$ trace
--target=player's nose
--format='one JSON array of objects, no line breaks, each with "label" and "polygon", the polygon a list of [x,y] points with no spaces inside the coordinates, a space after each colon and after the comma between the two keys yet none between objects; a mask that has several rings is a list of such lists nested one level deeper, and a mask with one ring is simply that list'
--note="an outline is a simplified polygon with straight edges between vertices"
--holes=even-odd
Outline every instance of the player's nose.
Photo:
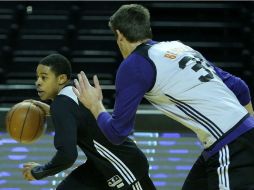
[{"label": "player's nose", "polygon": [[39,80],[38,78],[35,82],[35,86],[38,87],[41,85],[39,81]]}]

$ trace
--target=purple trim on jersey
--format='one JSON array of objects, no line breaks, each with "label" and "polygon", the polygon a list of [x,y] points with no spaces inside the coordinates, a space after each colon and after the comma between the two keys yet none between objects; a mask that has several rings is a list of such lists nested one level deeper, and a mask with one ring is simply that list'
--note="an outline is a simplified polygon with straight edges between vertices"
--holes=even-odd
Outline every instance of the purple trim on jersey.
[{"label": "purple trim on jersey", "polygon": [[212,156],[214,155],[221,150],[221,148],[230,143],[236,139],[243,134],[252,129],[254,129],[254,118],[248,114],[244,117],[244,118],[239,121],[225,137],[218,141],[217,141],[215,145],[212,145],[212,147],[207,149],[202,152],[202,156],[203,156],[205,160],[207,160]]},{"label": "purple trim on jersey", "polygon": [[248,86],[247,85],[244,81],[237,77],[213,65],[214,68],[219,77],[221,78],[226,85],[235,95],[241,104],[242,105],[244,106],[248,104],[251,100],[251,98]]},{"label": "purple trim on jersey", "polygon": [[212,121],[201,113],[195,109],[191,106],[186,103],[183,102],[167,94],[164,94],[169,97],[170,101],[174,102],[177,107],[183,112],[190,117],[195,121],[200,124],[204,127],[217,139],[218,139],[223,136],[223,131]]},{"label": "purple trim on jersey", "polygon": [[149,40],[146,42],[146,44],[153,45],[159,42],[156,41],[150,40]]},{"label": "purple trim on jersey", "polygon": [[[100,113],[97,119],[97,123],[99,127],[104,134],[111,143],[116,144],[121,144],[128,135],[133,131],[135,118],[137,109],[142,99],[147,91],[154,85],[156,72],[154,68],[150,62],[145,58],[137,53],[135,51],[125,59],[121,64],[117,72],[115,86],[116,84],[116,93],[114,109],[112,116],[109,113],[105,112]],[[148,43],[152,45],[153,41],[150,41]]]}]

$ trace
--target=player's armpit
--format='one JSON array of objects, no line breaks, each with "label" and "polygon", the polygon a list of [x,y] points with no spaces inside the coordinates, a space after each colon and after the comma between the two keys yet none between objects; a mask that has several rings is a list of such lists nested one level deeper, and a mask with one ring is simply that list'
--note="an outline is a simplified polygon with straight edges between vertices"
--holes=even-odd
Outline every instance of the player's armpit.
[{"label": "player's armpit", "polygon": [[254,115],[253,107],[252,106],[252,102],[251,101],[246,105],[244,106],[248,112],[252,115]]}]

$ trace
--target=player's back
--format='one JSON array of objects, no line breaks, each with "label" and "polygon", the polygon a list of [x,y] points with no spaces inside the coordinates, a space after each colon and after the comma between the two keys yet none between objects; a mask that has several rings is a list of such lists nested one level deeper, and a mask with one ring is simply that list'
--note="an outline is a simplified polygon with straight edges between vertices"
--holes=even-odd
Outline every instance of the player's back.
[{"label": "player's back", "polygon": [[147,93],[145,97],[154,105],[164,112],[165,114],[182,123],[194,131],[198,136],[205,147],[208,147],[219,139],[239,122],[247,113],[244,107],[241,106],[236,97],[217,75],[214,70],[200,53],[176,40],[171,42],[161,42],[151,46],[148,50],[148,57],[155,66],[156,70],[156,81],[151,91]]}]

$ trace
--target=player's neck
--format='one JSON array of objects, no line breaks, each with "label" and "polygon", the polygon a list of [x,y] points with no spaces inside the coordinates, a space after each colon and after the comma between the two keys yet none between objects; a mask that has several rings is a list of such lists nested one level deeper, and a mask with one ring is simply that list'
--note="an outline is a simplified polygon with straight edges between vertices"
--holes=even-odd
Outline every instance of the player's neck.
[{"label": "player's neck", "polygon": [[70,85],[70,81],[67,81],[67,82],[63,84],[58,86],[58,89],[56,95],[52,98],[50,99],[52,102],[55,98],[64,87],[65,89],[65,87]]},{"label": "player's neck", "polygon": [[124,59],[128,57],[137,47],[138,46],[143,43],[147,42],[149,39],[145,39],[145,40],[134,42],[128,42],[127,40],[126,44],[125,49],[122,54],[123,54]]}]

